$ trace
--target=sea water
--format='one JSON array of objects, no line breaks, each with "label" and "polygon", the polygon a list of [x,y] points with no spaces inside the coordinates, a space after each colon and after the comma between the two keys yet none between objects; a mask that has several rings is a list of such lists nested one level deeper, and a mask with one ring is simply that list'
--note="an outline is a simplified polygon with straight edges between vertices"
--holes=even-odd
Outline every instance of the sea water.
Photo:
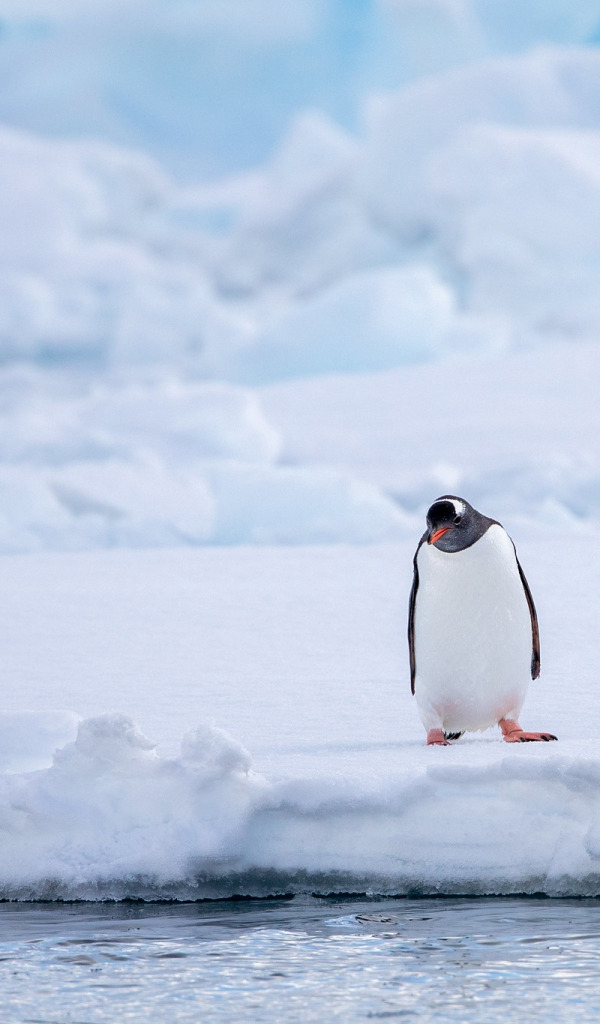
[{"label": "sea water", "polygon": [[534,1021],[597,1021],[600,1015],[600,902],[592,900],[504,899],[295,899],[178,904],[119,903],[115,904],[0,904],[0,1020],[9,1024],[92,1024],[99,1022],[182,1022],[308,1022],[389,1020],[502,1022],[508,1019]]}]

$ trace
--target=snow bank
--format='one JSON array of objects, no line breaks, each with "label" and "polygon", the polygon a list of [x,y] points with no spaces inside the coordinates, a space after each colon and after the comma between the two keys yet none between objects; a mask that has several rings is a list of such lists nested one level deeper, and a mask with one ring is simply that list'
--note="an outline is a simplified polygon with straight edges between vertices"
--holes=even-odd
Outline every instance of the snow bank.
[{"label": "snow bank", "polygon": [[223,360],[224,377],[250,384],[337,372],[341,366],[347,372],[378,370],[435,357],[445,350],[452,329],[458,334],[453,294],[429,267],[416,266],[408,268],[385,268],[348,276],[316,297],[297,304],[262,334],[257,342],[234,352]]},{"label": "snow bank", "polygon": [[440,208],[451,212],[439,221],[440,242],[451,251],[456,273],[467,281],[468,304],[472,310],[506,316],[521,333],[516,343],[565,338],[597,338],[600,324],[598,228],[600,224],[600,132],[517,130],[486,126],[466,129],[436,155],[430,166],[433,198]]},{"label": "snow bank", "polygon": [[[73,136],[90,134],[153,150],[184,171],[204,174],[243,166],[261,157],[304,92],[290,73],[290,61],[295,63],[296,76],[314,54],[303,54],[303,48],[320,26],[319,1],[305,0],[288,11],[272,0],[254,0],[164,5],[152,0],[131,0],[124,9],[115,3],[90,3],[84,13],[74,2],[32,3],[4,5],[2,56],[6,74],[6,90],[0,108],[1,119],[33,130]],[[291,96],[272,86],[282,76],[286,78]],[[249,120],[248,132],[239,130],[241,111]],[[316,88],[323,84],[324,71]]]},{"label": "snow bank", "polygon": [[[247,779],[248,756],[243,749],[219,730],[207,728],[186,737],[180,761],[160,761],[153,745],[125,716],[113,715],[82,722],[75,740],[58,751],[51,768],[26,776],[8,775],[3,778],[4,801],[3,828],[8,833],[14,831],[17,844],[11,855],[6,847],[0,875],[12,876],[9,888],[53,898],[68,894],[74,881],[74,892],[110,895],[105,883],[141,874],[167,880],[185,875],[189,854],[212,861],[239,830],[258,785]],[[41,858],[48,866],[46,885],[39,891],[37,876]],[[14,855],[23,859],[20,869],[11,862]]]},{"label": "snow bank", "polygon": [[431,498],[448,491],[469,495],[475,505],[501,519],[578,528],[586,521],[597,521],[600,495],[600,467],[593,440],[600,429],[595,381],[596,343],[554,344],[540,360],[538,351],[509,353],[494,359],[444,361],[369,374],[319,376],[271,384],[257,392],[230,384],[186,381],[170,375],[68,380],[17,368],[0,371],[0,549],[7,551],[212,544],[345,542],[366,543],[417,534]]},{"label": "snow bank", "polygon": [[284,466],[279,464],[280,437],[266,419],[255,393],[227,383],[189,381],[159,373],[98,378],[46,374],[20,368],[0,371],[0,394],[4,400],[0,418],[0,551],[123,546],[139,547],[213,543],[288,543],[338,541],[366,542],[401,535],[405,523],[401,511],[373,485],[356,480],[351,473],[334,469]]},{"label": "snow bank", "polygon": [[206,472],[216,500],[215,523],[213,539],[216,543],[367,543],[392,539],[405,535],[409,526],[409,520],[393,501],[374,486],[361,480],[346,472],[322,467],[267,467],[254,469],[238,466],[214,466]]},{"label": "snow bank", "polygon": [[433,497],[445,492],[469,495],[477,508],[493,511],[494,518],[527,520],[534,531],[543,521],[576,530],[586,520],[597,521],[600,498],[600,465],[595,443],[600,427],[595,368],[598,361],[597,343],[568,343],[526,352],[510,353],[492,359],[447,361],[378,373],[283,382],[263,388],[261,398],[266,414],[281,435],[283,459],[303,464],[333,464],[373,483],[394,497],[404,512],[424,514]]},{"label": "snow bank", "polygon": [[542,48],[518,57],[500,57],[484,60],[412,83],[389,97],[374,98],[367,107],[367,136],[361,171],[369,206],[383,222],[391,224],[405,236],[430,230],[432,213],[429,192],[429,163],[433,155],[468,127],[482,125],[535,129],[596,129],[599,124],[598,110],[600,53],[594,49]]},{"label": "snow bank", "polygon": [[[355,179],[360,147],[354,138],[318,111],[307,111],[294,118],[274,151],[254,175],[251,188],[241,189],[240,184],[230,197],[230,231],[215,254],[213,271],[217,285],[224,294],[245,294],[280,289],[286,295],[307,295],[341,276],[380,262],[394,252],[393,242],[373,223],[356,194]],[[201,201],[202,197],[191,192],[190,198]]]},{"label": "snow bank", "polygon": [[98,143],[50,141],[3,127],[0,131],[0,188],[3,229],[0,253],[2,312],[0,323],[0,355],[3,359],[16,358],[87,361],[97,368],[115,363],[200,358],[205,347],[229,343],[244,332],[234,315],[218,304],[202,271],[163,246],[154,235],[153,220],[166,205],[171,185],[147,156]]},{"label": "snow bank", "polygon": [[58,378],[22,368],[0,374],[0,461],[8,463],[60,466],[76,459],[97,461],[150,452],[171,463],[183,463],[191,459],[225,459],[266,465],[276,460],[280,449],[280,440],[274,428],[267,422],[256,394],[233,385],[208,382],[196,383],[165,374],[116,378]]},{"label": "snow bank", "polygon": [[[402,545],[295,548],[258,548],[34,555],[2,558],[3,615],[0,621],[4,709],[0,732],[5,751],[0,779],[0,895],[15,897],[203,897],[309,891],[600,894],[597,720],[597,594],[600,569],[594,528],[577,534],[538,528],[530,542],[508,521],[536,601],[541,628],[542,673],[527,694],[522,721],[526,728],[552,730],[560,738],[556,744],[505,745],[498,729],[465,737],[449,748],[428,748],[410,689],[405,625],[416,535]],[[80,721],[52,712],[60,698],[84,717]],[[14,712],[29,706],[39,709],[29,717]]]},{"label": "snow bank", "polygon": [[116,547],[152,547],[207,544],[276,543],[368,543],[405,535],[407,516],[375,486],[336,469],[245,465],[241,463],[193,463],[173,467],[149,454],[133,458],[74,461],[68,465],[40,470],[27,466],[0,466],[0,492],[3,504],[0,520],[0,551],[14,552]]},{"label": "snow bank", "polygon": [[[37,485],[56,505],[54,521],[30,523],[34,534],[49,548],[124,546],[141,547],[193,544],[368,542],[390,539],[406,532],[405,518],[399,509],[374,486],[355,479],[349,474],[331,469],[251,466],[240,463],[190,464],[174,468],[151,457],[126,461],[87,461],[45,473],[43,483]],[[15,519],[23,518],[19,508]],[[23,478],[19,472],[17,487]]]},{"label": "snow bank", "polygon": [[[6,130],[0,136],[7,174],[0,202],[11,228],[1,245],[5,364],[0,371],[0,548],[6,551],[213,543],[369,542],[403,536],[409,515],[440,491],[462,489],[483,506],[547,519],[597,517],[599,468],[590,438],[597,411],[586,396],[600,318],[597,243],[599,223],[598,132],[549,124],[593,123],[598,61],[596,53],[547,51],[531,56],[491,61],[416,84],[384,103],[381,123],[361,146],[314,114],[300,119],[262,173],[215,189],[179,190],[140,156],[90,144],[46,142]],[[321,376],[326,391],[298,382],[265,407],[248,385]],[[419,135],[430,107],[448,96],[456,114]],[[210,238],[205,219],[228,208],[233,218],[225,233]],[[402,179],[408,165],[397,147],[413,152],[421,170],[418,183]],[[544,357],[523,365],[512,350],[544,344]],[[455,362],[477,354],[504,358],[483,371],[478,362]],[[556,373],[571,388],[556,415]],[[332,373],[357,374],[355,385],[332,380]],[[548,104],[536,83],[540,69],[546,74]],[[432,364],[417,378],[410,364],[426,360]],[[365,169],[375,160],[382,187]],[[527,394],[514,381],[526,372]],[[518,110],[523,82],[532,86]],[[468,412],[468,429],[454,428]],[[376,382],[365,373],[387,370]],[[515,430],[505,428],[507,407]],[[579,406],[591,417],[586,429]]]},{"label": "snow bank", "polygon": [[222,730],[205,725],[184,736],[181,757],[165,760],[128,717],[113,714],[81,722],[75,740],[55,752],[52,767],[29,774],[5,774],[0,781],[0,819],[4,838],[0,855],[0,895],[4,898],[207,898],[237,894],[262,896],[279,892],[340,891],[403,894],[546,892],[551,895],[600,895],[600,808],[597,763],[579,759],[538,760],[510,754],[478,768],[453,764],[450,752],[432,754],[430,767],[375,783],[353,778],[270,781],[251,772],[248,752]]},{"label": "snow bank", "polygon": [[102,368],[155,366],[252,383],[297,375],[381,368],[459,353],[492,352],[534,341],[596,336],[599,317],[597,267],[599,56],[596,50],[545,48],[522,56],[490,58],[413,82],[396,93],[368,104],[365,138],[353,138],[318,110],[297,115],[266,163],[240,178],[182,189],[144,154],[98,143],[53,141],[7,128],[0,130],[0,212],[5,228],[0,249],[1,286],[0,351],[3,357]]},{"label": "snow bank", "polygon": [[468,311],[503,316],[512,329],[514,344],[558,337],[598,336],[597,216],[600,205],[598,166],[598,76],[600,57],[596,51],[539,50],[523,57],[490,60],[414,83],[395,96],[370,104],[368,135],[360,171],[365,199],[374,218],[394,229],[410,249],[425,241],[435,247]]},{"label": "snow bank", "polygon": [[253,191],[240,198],[227,236],[211,255],[213,280],[222,295],[261,297],[263,314],[254,318],[254,331],[219,356],[213,368],[222,375],[249,382],[334,371],[353,372],[474,351],[484,353],[567,338],[596,338],[599,326],[597,237],[600,56],[596,50],[544,48],[519,56],[489,58],[414,81],[396,93],[367,102],[365,139],[351,140],[319,115],[299,117],[255,180]]},{"label": "snow bank", "polygon": [[[2,315],[0,319],[0,358],[93,373],[129,368],[217,377],[249,383],[299,374],[380,368],[437,356],[441,351],[473,347],[468,319],[459,314],[454,294],[429,266],[381,267],[397,252],[392,238],[374,225],[355,191],[357,144],[320,114],[300,116],[263,172],[236,184],[194,190],[177,188],[146,156],[100,144],[50,141],[4,128],[0,132],[0,212],[5,228],[0,249]],[[474,344],[488,342],[485,325]],[[228,227],[214,230],[220,219]]]}]

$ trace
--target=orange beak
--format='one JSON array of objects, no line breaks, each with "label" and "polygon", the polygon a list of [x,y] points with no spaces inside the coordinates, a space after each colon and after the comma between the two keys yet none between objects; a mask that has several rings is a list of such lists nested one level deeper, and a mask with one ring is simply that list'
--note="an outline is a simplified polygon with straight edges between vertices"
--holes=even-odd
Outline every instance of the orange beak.
[{"label": "orange beak", "polygon": [[447,532],[452,528],[450,527],[446,527],[437,530],[430,538],[427,539],[429,544],[435,543],[439,539]]}]

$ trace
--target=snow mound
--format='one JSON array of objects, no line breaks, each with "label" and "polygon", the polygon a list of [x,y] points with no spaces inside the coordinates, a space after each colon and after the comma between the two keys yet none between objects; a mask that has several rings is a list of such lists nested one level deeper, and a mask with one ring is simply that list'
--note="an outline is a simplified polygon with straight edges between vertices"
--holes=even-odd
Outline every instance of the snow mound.
[{"label": "snow mound", "polygon": [[368,542],[402,534],[405,525],[401,511],[378,488],[355,479],[351,473],[320,467],[280,466],[280,437],[264,416],[257,394],[234,385],[214,382],[192,382],[161,374],[100,378],[54,376],[18,368],[0,371],[0,395],[4,398],[0,419],[0,550],[73,549],[120,546],[135,547],[239,543]]},{"label": "snow mound", "polygon": [[377,222],[393,229],[409,251],[425,243],[435,251],[469,312],[502,316],[511,327],[513,344],[564,337],[596,337],[599,327],[597,221],[600,208],[598,89],[600,56],[596,51],[539,50],[523,57],[493,59],[417,82],[388,99],[375,101],[370,106],[368,138],[361,154],[360,174],[365,202]]},{"label": "snow mound", "polygon": [[381,368],[453,354],[496,353],[510,346],[598,336],[597,212],[600,207],[598,173],[600,55],[596,50],[545,48],[517,56],[493,57],[412,82],[394,94],[368,101],[365,138],[352,140],[319,114],[298,117],[271,159],[254,176],[252,186],[231,206],[230,231],[207,257],[212,279],[222,299],[251,299],[253,329],[215,355],[212,372],[251,383],[328,372]]},{"label": "snow mound", "polygon": [[246,175],[201,186],[178,186],[146,155],[100,143],[52,141],[5,127],[0,130],[0,213],[6,226],[0,245],[0,357],[96,370],[151,367],[254,383],[300,375],[377,369],[454,354],[499,352],[508,345],[596,335],[599,321],[597,251],[599,195],[598,158],[600,55],[596,50],[544,48],[519,56],[488,58],[410,83],[396,93],[368,103],[365,136],[353,138],[318,110],[296,115],[270,159]]},{"label": "snow mound", "polygon": [[4,462],[60,466],[75,460],[131,457],[148,451],[173,464],[202,459],[231,459],[256,464],[271,463],[279,455],[280,441],[275,429],[267,422],[256,394],[233,385],[208,382],[195,383],[168,375],[152,375],[146,381],[142,375],[128,379],[95,378],[56,380],[39,373],[18,370],[0,373],[0,394],[4,400],[0,412],[0,460]]},{"label": "snow mound", "polygon": [[594,129],[599,127],[600,53],[595,49],[538,48],[522,56],[491,58],[416,81],[386,98],[378,97],[370,101],[367,110],[367,139],[361,158],[360,174],[366,202],[380,222],[391,225],[409,241],[435,229],[435,217],[439,210],[431,205],[429,190],[429,167],[432,157],[467,128],[479,125],[494,125],[526,129]]},{"label": "snow mound", "polygon": [[398,506],[378,488],[346,472],[324,467],[258,467],[214,465],[207,472],[216,501],[214,541],[223,544],[242,543],[368,543],[396,538],[405,534],[411,523]]},{"label": "snow mound", "polygon": [[204,724],[185,734],[182,740],[181,757],[184,762],[193,766],[194,772],[200,775],[203,770],[207,777],[224,777],[234,772],[249,772],[251,765],[251,759],[248,752],[224,730],[212,725]]},{"label": "snow mound", "polygon": [[112,714],[81,722],[75,739],[56,753],[52,766],[30,774],[4,775],[0,781],[0,818],[4,835],[0,859],[0,893],[3,898],[208,898],[239,893],[260,896],[281,892],[364,891],[401,894],[546,892],[551,895],[600,895],[598,765],[589,761],[505,756],[486,766],[468,767],[434,756],[431,766],[407,775],[368,781],[352,778],[269,781],[251,772],[249,754],[223,730],[204,724],[184,737],[180,758],[164,759],[127,716]]},{"label": "snow mound", "polygon": [[502,52],[517,53],[539,42],[568,45],[597,42],[600,17],[596,0],[531,0],[526,5],[514,0],[492,3],[487,0],[430,0],[418,3],[408,0],[353,4],[322,0],[283,4],[278,0],[205,0],[201,3],[158,3],[154,0],[130,0],[125,8],[112,0],[89,0],[84,12],[75,0],[6,0],[2,7],[3,31],[0,50],[4,72],[0,120],[60,136],[91,134],[122,144],[141,146],[190,175],[212,176],[238,170],[263,159],[295,112],[320,104],[330,116],[352,125],[363,93],[395,88],[417,77]]},{"label": "snow mound", "polygon": [[[230,231],[215,251],[212,261],[212,272],[219,291],[225,296],[280,291],[285,295],[307,295],[344,275],[380,262],[395,253],[393,241],[373,222],[357,195],[355,184],[356,167],[360,152],[357,141],[317,111],[300,114],[294,119],[274,153],[254,174],[251,188],[237,188],[230,197]],[[201,195],[196,195],[196,203],[201,202]]]},{"label": "snow mound", "polygon": [[520,130],[483,126],[466,129],[432,159],[430,169],[432,196],[439,209],[449,211],[439,222],[440,241],[451,251],[457,273],[468,281],[467,294],[470,309],[507,316],[521,330],[521,342],[531,342],[536,333],[543,339],[597,337],[600,326],[600,291],[598,230],[600,226],[600,132]]},{"label": "snow mound", "polygon": [[407,519],[392,500],[384,496],[379,489],[344,472],[326,468],[264,467],[222,462],[211,465],[202,462],[173,467],[149,455],[134,459],[90,460],[42,470],[9,466],[0,467],[0,493],[3,502],[0,523],[0,551],[21,552],[44,548],[54,550],[115,547],[153,547],[208,544],[281,544],[341,542],[366,543],[402,536],[406,533]]},{"label": "snow mound", "polygon": [[225,357],[224,376],[250,384],[260,384],[275,380],[337,372],[341,366],[347,372],[378,370],[438,356],[446,348],[455,315],[453,294],[428,266],[404,268],[386,268],[349,276],[312,298],[296,304],[252,344]]},{"label": "snow mound", "polygon": [[[16,842],[5,846],[0,858],[0,876],[8,882],[8,891],[45,898],[77,893],[90,897],[137,891],[144,892],[152,885],[156,896],[173,880],[176,884],[189,878],[191,861],[216,862],[243,830],[245,819],[263,784],[247,775],[248,757],[241,747],[221,730],[207,726],[184,739],[182,759],[160,760],[153,745],[126,716],[111,714],[81,722],[76,739],[58,752],[50,769],[28,775],[3,776],[1,824]],[[45,881],[40,885],[39,867],[46,860]]]},{"label": "snow mound", "polygon": [[261,399],[268,418],[276,427],[282,440],[282,457],[300,463],[332,463],[368,480],[393,497],[405,514],[418,513],[413,529],[416,537],[432,499],[443,493],[464,494],[478,508],[503,522],[528,520],[532,527],[553,521],[572,529],[586,520],[597,522],[600,497],[600,464],[594,440],[600,428],[595,368],[599,358],[596,341],[549,345],[541,358],[539,349],[507,353],[495,359],[445,361],[353,377],[344,375],[276,383],[262,389]]},{"label": "snow mound", "polygon": [[50,141],[3,127],[0,131],[0,193],[4,228],[0,245],[1,290],[0,349],[1,359],[22,358],[87,361],[96,366],[125,362],[198,359],[205,348],[230,342],[245,332],[238,319],[215,299],[205,273],[173,251],[174,237],[166,248],[156,225],[174,187],[147,156],[99,143]]}]

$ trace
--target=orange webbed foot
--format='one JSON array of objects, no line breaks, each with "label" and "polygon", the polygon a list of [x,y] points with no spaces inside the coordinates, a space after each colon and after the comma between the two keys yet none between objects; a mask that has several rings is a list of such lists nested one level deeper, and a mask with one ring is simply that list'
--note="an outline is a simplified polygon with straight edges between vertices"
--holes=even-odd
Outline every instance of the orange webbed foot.
[{"label": "orange webbed foot", "polygon": [[512,743],[535,742],[548,742],[557,740],[556,736],[547,732],[528,732],[523,730],[517,720],[500,720],[499,724],[502,731],[504,741]]},{"label": "orange webbed foot", "polygon": [[451,745],[446,738],[442,729],[430,729],[427,734],[426,745]]}]

